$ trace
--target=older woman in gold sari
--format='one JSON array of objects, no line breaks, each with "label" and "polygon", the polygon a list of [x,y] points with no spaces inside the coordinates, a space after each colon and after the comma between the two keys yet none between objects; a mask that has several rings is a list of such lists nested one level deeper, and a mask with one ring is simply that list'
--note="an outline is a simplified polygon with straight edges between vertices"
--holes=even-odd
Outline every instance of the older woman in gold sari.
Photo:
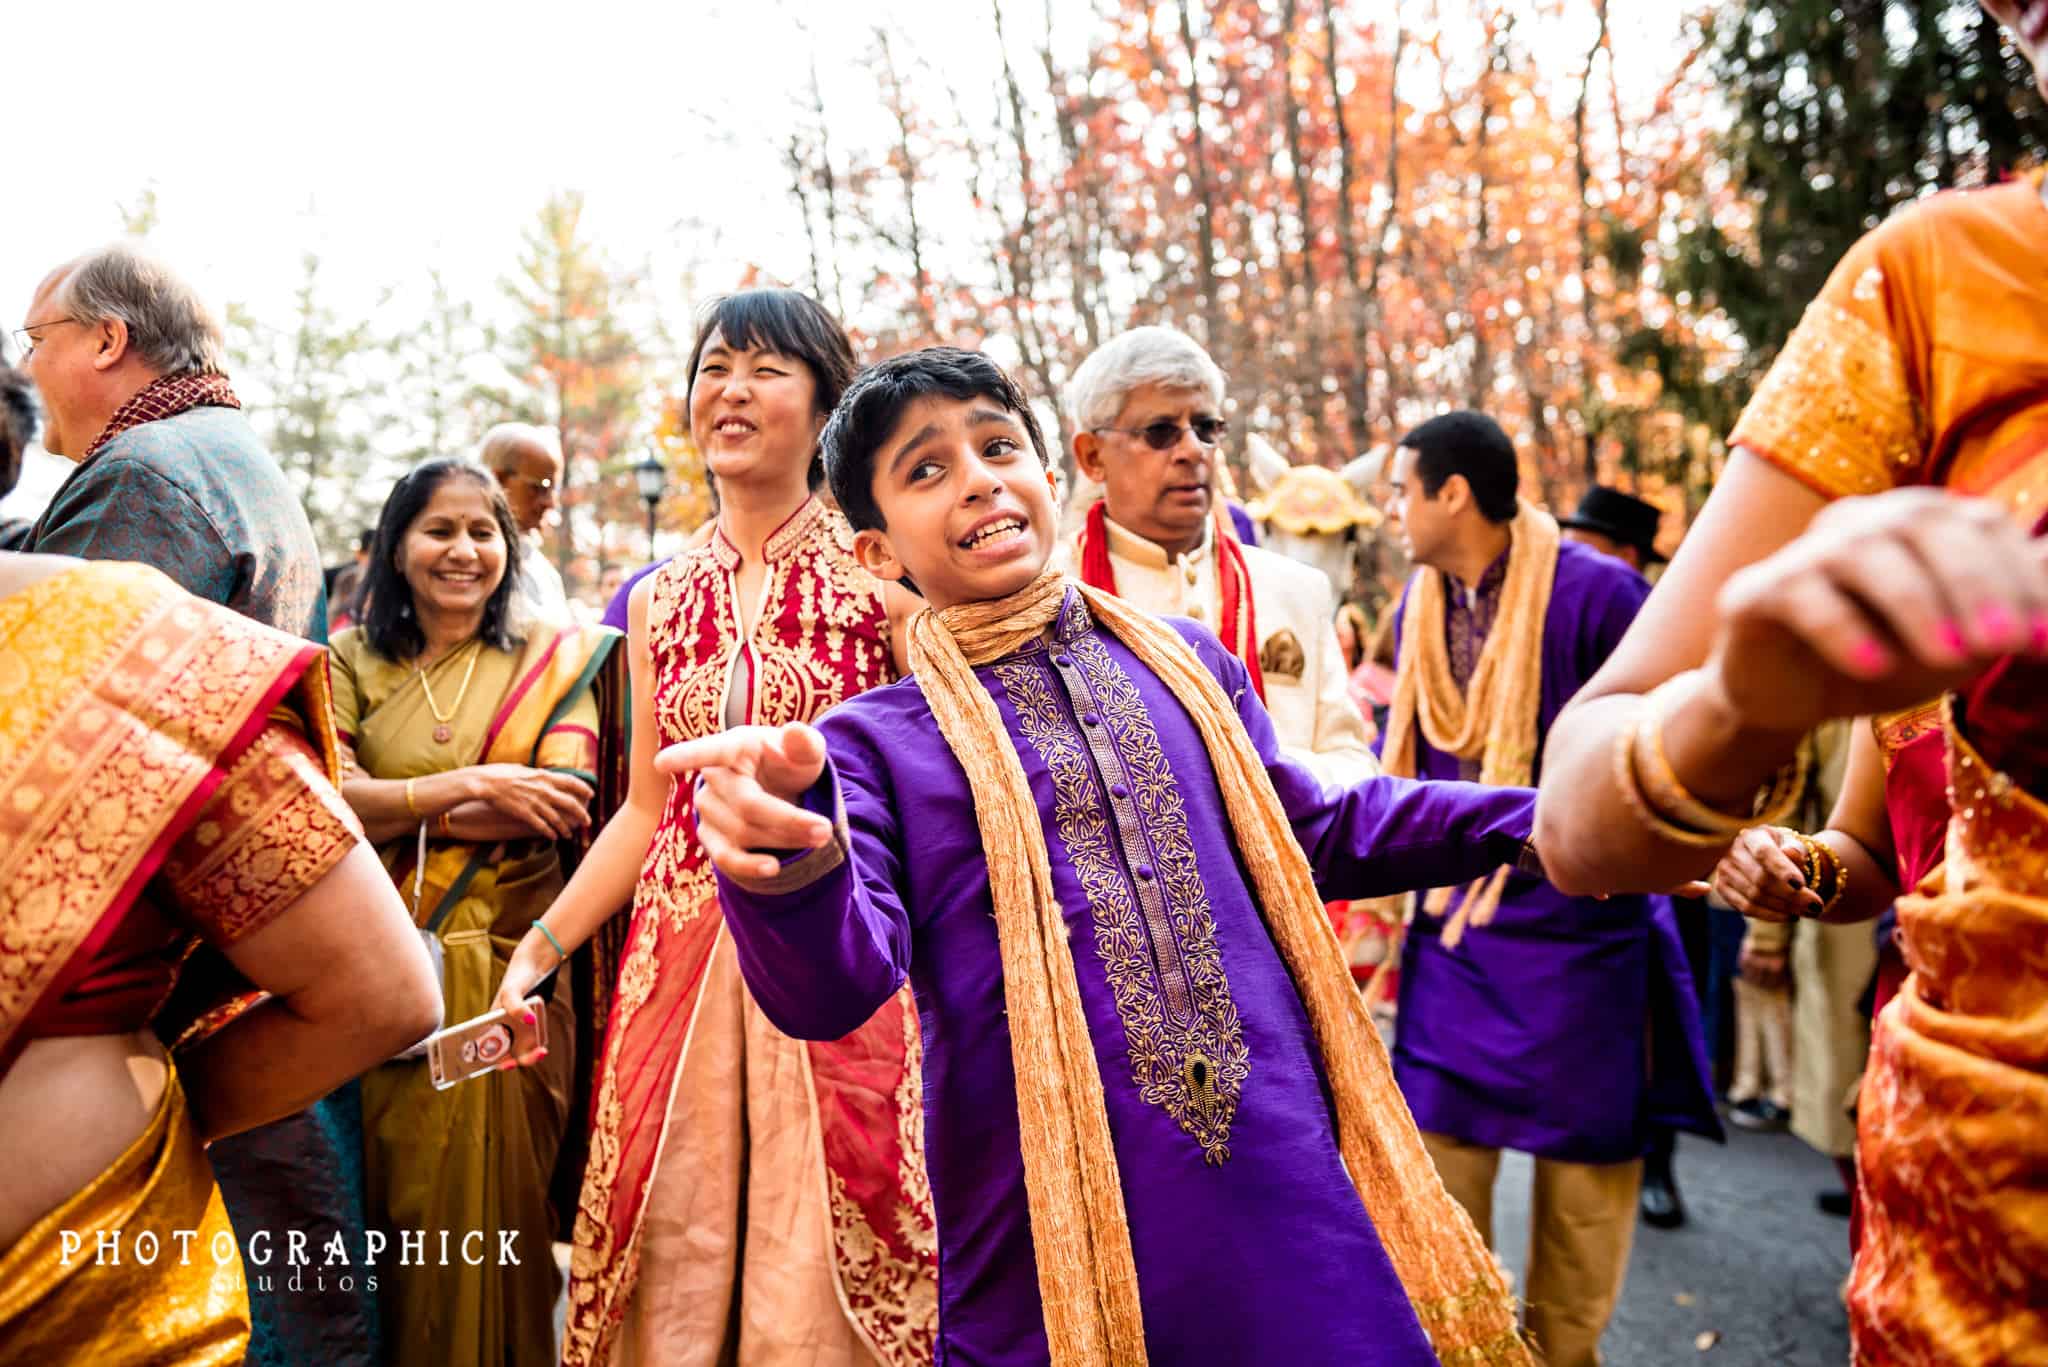
[{"label": "older woman in gold sari", "polygon": [[[0,1363],[193,1364],[242,1362],[251,1328],[241,1254],[229,1223],[202,1145],[297,1111],[432,1027],[439,1013],[430,964],[330,777],[337,760],[320,649],[193,597],[148,567],[0,553],[0,1174]],[[12,371],[0,364],[0,494],[12,486],[30,415]]]},{"label": "older woman in gold sari", "polygon": [[[486,1013],[506,958],[564,882],[560,845],[589,826],[588,806],[600,784],[600,693],[610,696],[616,679],[605,674],[618,634],[607,629],[521,623],[515,595],[519,540],[502,492],[481,466],[438,459],[417,468],[397,484],[382,513],[368,572],[365,621],[334,639],[337,724],[354,773],[343,787],[418,924],[441,950],[448,1024]],[[550,1180],[573,1112],[575,1010],[568,982],[557,981],[544,1012],[549,1055],[539,1068],[494,1074],[437,1092],[420,1060],[397,1059],[364,1078],[363,1097],[369,1218],[397,1251],[405,1234],[423,1230],[427,1265],[395,1270],[378,1285],[394,1361],[443,1365],[551,1363],[558,1274],[551,1256]]]}]

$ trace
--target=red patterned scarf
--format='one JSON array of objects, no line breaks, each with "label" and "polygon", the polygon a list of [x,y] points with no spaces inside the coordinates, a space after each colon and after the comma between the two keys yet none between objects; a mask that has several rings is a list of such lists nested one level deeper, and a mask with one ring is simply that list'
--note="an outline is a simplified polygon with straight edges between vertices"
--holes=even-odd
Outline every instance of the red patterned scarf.
[{"label": "red patterned scarf", "polygon": [[[1213,535],[1216,546],[1220,607],[1219,634],[1224,645],[1244,663],[1254,690],[1263,703],[1265,699],[1250,575],[1244,553],[1226,514],[1218,508]],[[1106,502],[1098,499],[1089,509],[1079,542],[1080,578],[1089,586],[1108,593],[1117,593],[1106,527]]]},{"label": "red patterned scarf", "polygon": [[242,406],[225,375],[214,373],[183,372],[161,377],[143,388],[119,407],[80,460],[88,460],[117,435],[140,425],[169,418],[198,406],[217,406],[238,409]]}]

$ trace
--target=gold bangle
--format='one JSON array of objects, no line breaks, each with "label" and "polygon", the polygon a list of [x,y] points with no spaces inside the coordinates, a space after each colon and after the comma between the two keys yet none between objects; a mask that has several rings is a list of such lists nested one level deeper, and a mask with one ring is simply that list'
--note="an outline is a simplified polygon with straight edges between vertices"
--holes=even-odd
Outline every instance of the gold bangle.
[{"label": "gold bangle", "polygon": [[1700,801],[1685,788],[1668,759],[1662,737],[1667,718],[1662,694],[1666,694],[1668,683],[1651,692],[1643,713],[1650,725],[1638,728],[1633,745],[1633,762],[1643,798],[1652,811],[1675,828],[1716,837],[1720,843],[1731,842],[1740,832],[1756,825],[1778,825],[1796,807],[1804,791],[1811,761],[1802,746],[1790,762],[1779,768],[1769,785],[1761,789],[1750,813],[1738,816],[1716,809]]},{"label": "gold bangle", "polygon": [[[1664,756],[1661,740],[1662,714],[1653,702],[1641,709],[1617,739],[1614,758],[1617,787],[1640,822],[1656,837],[1670,843],[1696,848],[1726,848],[1746,828],[1777,823],[1795,807],[1804,789],[1808,764],[1803,752],[1779,771],[1769,787],[1759,791],[1757,814],[1739,819],[1705,806],[1686,791]],[[1649,740],[1645,740],[1645,720],[1656,724]],[[1645,767],[1654,775],[1645,781]]]},{"label": "gold bangle", "polygon": [[1685,829],[1666,820],[1654,810],[1643,788],[1636,766],[1636,754],[1643,715],[1639,712],[1628,724],[1617,740],[1613,752],[1616,785],[1627,804],[1642,826],[1653,836],[1666,842],[1696,848],[1724,848],[1732,838],[1718,833],[1706,833]]},{"label": "gold bangle", "polygon": [[1817,895],[1820,895],[1821,865],[1825,863],[1830,887],[1820,907],[1808,915],[1813,918],[1823,918],[1832,912],[1840,902],[1846,890],[1848,877],[1845,865],[1839,856],[1832,848],[1816,837],[1804,836],[1803,840],[1806,844],[1813,860],[1814,868],[1810,884]]},{"label": "gold bangle", "polygon": [[404,785],[404,800],[409,813],[414,819],[423,821],[427,818],[416,803],[415,790],[416,778],[408,778]]},{"label": "gold bangle", "polygon": [[1779,826],[1770,828],[1777,834],[1790,837],[1798,842],[1800,849],[1799,868],[1805,887],[1817,891],[1820,874],[1819,857],[1815,852],[1815,842],[1811,836],[1788,827]]},{"label": "gold bangle", "polygon": [[438,834],[444,838],[453,838],[451,823],[452,809],[448,809],[440,813],[438,820]]}]

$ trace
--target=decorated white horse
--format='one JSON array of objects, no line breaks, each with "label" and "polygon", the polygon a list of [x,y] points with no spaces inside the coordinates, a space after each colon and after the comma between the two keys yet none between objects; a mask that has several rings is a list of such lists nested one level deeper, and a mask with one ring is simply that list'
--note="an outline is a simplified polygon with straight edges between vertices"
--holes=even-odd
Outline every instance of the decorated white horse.
[{"label": "decorated white horse", "polygon": [[1265,439],[1253,433],[1245,439],[1254,498],[1246,507],[1260,527],[1261,541],[1268,549],[1317,567],[1330,579],[1337,602],[1353,599],[1357,572],[1359,538],[1381,526],[1382,513],[1370,503],[1370,491],[1385,465],[1391,449],[1382,447],[1358,457],[1337,471],[1315,465],[1292,464]]}]

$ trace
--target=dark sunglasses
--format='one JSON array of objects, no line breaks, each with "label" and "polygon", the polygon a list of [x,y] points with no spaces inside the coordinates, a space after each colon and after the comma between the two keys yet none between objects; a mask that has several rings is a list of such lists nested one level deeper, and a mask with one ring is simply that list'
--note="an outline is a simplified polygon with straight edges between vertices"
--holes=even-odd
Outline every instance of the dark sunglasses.
[{"label": "dark sunglasses", "polygon": [[1227,430],[1227,420],[1215,417],[1200,417],[1185,425],[1173,420],[1162,419],[1135,429],[1108,427],[1091,429],[1098,432],[1108,431],[1140,437],[1151,449],[1162,451],[1169,450],[1179,443],[1183,432],[1192,430],[1198,442],[1206,446],[1215,446]]}]

